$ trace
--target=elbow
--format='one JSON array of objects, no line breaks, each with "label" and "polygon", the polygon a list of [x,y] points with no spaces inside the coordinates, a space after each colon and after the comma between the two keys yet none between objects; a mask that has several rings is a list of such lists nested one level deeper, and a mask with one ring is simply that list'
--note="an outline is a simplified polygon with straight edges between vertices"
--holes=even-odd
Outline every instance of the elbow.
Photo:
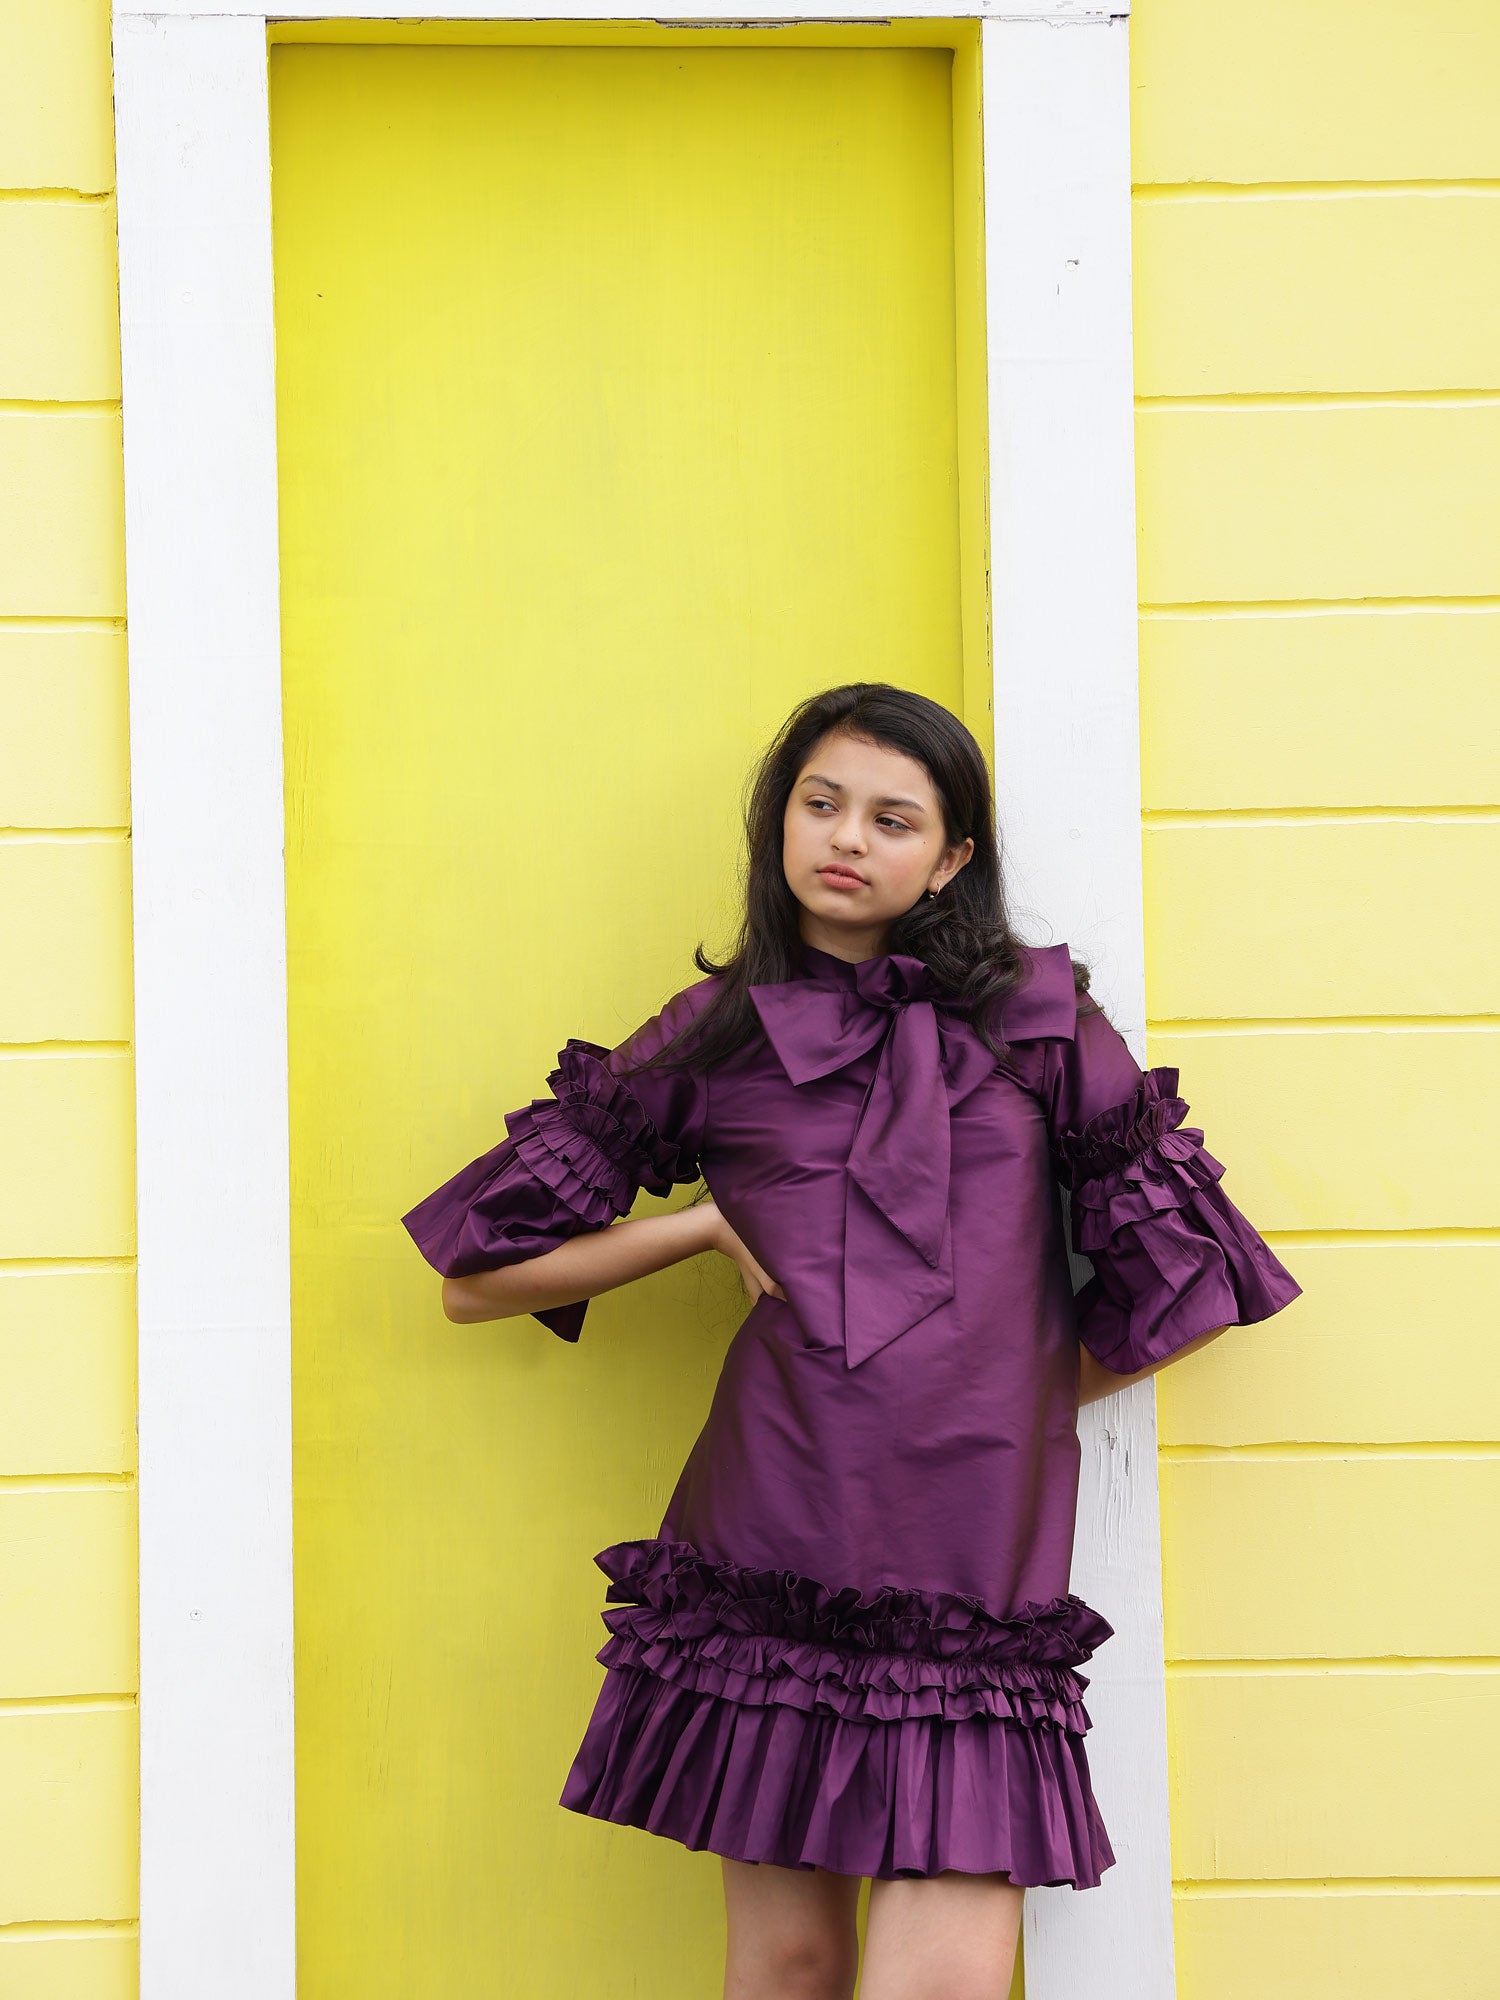
[{"label": "elbow", "polygon": [[441,1298],[444,1315],[452,1324],[473,1324],[491,1315],[483,1309],[464,1279],[444,1277]]},{"label": "elbow", "polygon": [[499,1272],[487,1271],[463,1278],[444,1277],[441,1298],[443,1314],[452,1324],[469,1325],[516,1317],[530,1309],[523,1304],[496,1296],[496,1284],[506,1282]]}]

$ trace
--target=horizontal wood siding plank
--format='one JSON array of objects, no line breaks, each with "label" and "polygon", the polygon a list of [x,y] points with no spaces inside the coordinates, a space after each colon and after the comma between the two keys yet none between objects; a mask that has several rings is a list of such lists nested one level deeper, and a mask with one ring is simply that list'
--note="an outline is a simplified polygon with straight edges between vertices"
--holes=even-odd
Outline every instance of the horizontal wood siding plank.
[{"label": "horizontal wood siding plank", "polygon": [[1500,1369],[1494,1366],[1494,1301],[1500,1297],[1500,1243],[1408,1244],[1393,1240],[1323,1245],[1278,1245],[1279,1254],[1305,1290],[1292,1309],[1251,1328],[1232,1333],[1157,1375],[1158,1438],[1162,1444],[1234,1445],[1259,1443],[1500,1441]]},{"label": "horizontal wood siding plank", "polygon": [[1409,1890],[1372,1888],[1356,1893],[1179,1894],[1173,1907],[1178,1993],[1191,2000],[1332,2000],[1335,1995],[1358,1995],[1360,2000],[1413,2000],[1438,1990],[1450,2000],[1489,2000],[1500,1959],[1500,1893],[1492,1888],[1445,1888],[1413,1885]]},{"label": "horizontal wood siding plank", "polygon": [[1205,1130],[1207,1150],[1226,1165],[1225,1189],[1260,1230],[1415,1230],[1500,1228],[1500,1178],[1489,1168],[1490,1134],[1500,1123],[1500,1031],[1395,1029],[1184,1034],[1161,1030],[1147,1037],[1151,1062],[1179,1068],[1180,1091],[1190,1104],[1188,1124]]},{"label": "horizontal wood siding plank", "polygon": [[1477,920],[1500,880],[1500,818],[1466,822],[1313,822],[1296,825],[1159,826],[1147,829],[1144,842],[1146,916],[1153,947],[1148,964],[1148,1013],[1159,1022],[1227,1017],[1500,1014],[1500,925]]},{"label": "horizontal wood siding plank", "polygon": [[129,771],[125,634],[117,630],[0,628],[0,828],[124,828],[129,818]]},{"label": "horizontal wood siding plank", "polygon": [[132,1486],[9,1492],[0,1485],[0,1630],[6,1637],[0,1652],[0,1700],[133,1693],[137,1686],[136,1559],[136,1495]]},{"label": "horizontal wood siding plank", "polygon": [[119,1474],[135,1468],[135,1296],[133,1272],[125,1268],[89,1271],[0,1272],[0,1378],[6,1387],[0,1399],[0,1475],[13,1477],[69,1473]]},{"label": "horizontal wood siding plank", "polygon": [[0,1859],[0,1924],[120,1921],[137,1915],[138,1713],[130,1706],[0,1711]]},{"label": "horizontal wood siding plank", "polygon": [[122,430],[118,411],[57,412],[0,411],[0,617],[120,617],[124,616]]},{"label": "horizontal wood siding plank", "polygon": [[1227,408],[1149,407],[1136,413],[1140,597],[1147,604],[1500,595],[1500,402],[1459,404],[1377,403],[1340,407],[1250,405]]},{"label": "horizontal wood siding plank", "polygon": [[1387,1458],[1356,1455],[1343,1459],[1164,1460],[1161,1469],[1167,1656],[1195,1660],[1500,1656],[1500,1563],[1476,1561],[1475,1535],[1500,1516],[1500,1457]]},{"label": "horizontal wood siding plank", "polygon": [[0,1259],[21,1259],[130,1256],[134,1250],[134,1110],[131,1060],[124,1053],[80,1056],[16,1056],[0,1059],[0,1128],[8,1141],[0,1151]]},{"label": "horizontal wood siding plank", "polygon": [[51,840],[44,838],[0,842],[0,936],[5,937],[9,971],[0,985],[0,1044],[128,1040],[133,1027],[130,850],[124,841]]},{"label": "horizontal wood siding plank", "polygon": [[1172,1067],[1230,1194],[1285,1258],[1304,1294],[1270,1322],[1236,1331],[1157,1378],[1164,1567],[1177,1973],[1182,2000],[1304,2000],[1488,1994],[1500,1945],[1500,1846],[1487,1777],[1500,1755],[1500,1592],[1483,1561],[1500,1517],[1500,1374],[1489,1361],[1500,1260],[1500,1186],[1486,1155],[1500,1100],[1500,949],[1486,921],[1500,851],[1500,224],[1500,9],[1484,0],[1247,0],[1239,8],[1150,0],[1131,16],[1140,675],[1150,1061]]},{"label": "horizontal wood siding plank", "polygon": [[41,1935],[25,1932],[0,1935],[0,1992],[9,2000],[139,2000],[139,1941],[132,1926],[120,1931],[107,1931],[94,1935]]},{"label": "horizontal wood siding plank", "polygon": [[1236,6],[1204,5],[1202,0],[1148,0],[1131,17],[1133,172],[1137,183],[1205,181],[1246,182],[1500,177],[1500,123],[1495,116],[1495,76],[1500,73],[1500,13],[1491,0],[1252,0]]},{"label": "horizontal wood siding plank", "polygon": [[0,10],[0,188],[61,188],[96,192],[113,187],[113,114],[109,7],[104,0],[47,0],[45,5],[12,0]]},{"label": "horizontal wood siding plank", "polygon": [[22,1933],[0,1937],[0,1991],[7,2000],[139,2000],[139,1941],[131,1928],[122,1933],[106,1932],[96,1935],[51,1936]]},{"label": "horizontal wood siding plank", "polygon": [[1420,807],[1500,804],[1500,610],[1434,609],[1295,614],[1147,616],[1139,624],[1143,801],[1148,810],[1221,810],[1287,807]]},{"label": "horizontal wood siding plank", "polygon": [[1387,1672],[1169,1674],[1167,1691],[1173,1806],[1173,1869],[1177,1880],[1213,1881],[1500,1876],[1500,1817],[1491,1810],[1492,1773],[1500,1764],[1500,1673],[1436,1670]]},{"label": "horizontal wood siding plank", "polygon": [[1376,191],[1314,196],[1136,201],[1133,217],[1136,393],[1145,397],[1267,392],[1361,392],[1500,388],[1500,193],[1499,189],[1387,193]]},{"label": "horizontal wood siding plank", "polygon": [[121,394],[114,201],[86,202],[48,200],[0,202],[0,272],[4,272],[8,308],[0,317],[0,395],[8,399],[91,401],[117,399]]}]

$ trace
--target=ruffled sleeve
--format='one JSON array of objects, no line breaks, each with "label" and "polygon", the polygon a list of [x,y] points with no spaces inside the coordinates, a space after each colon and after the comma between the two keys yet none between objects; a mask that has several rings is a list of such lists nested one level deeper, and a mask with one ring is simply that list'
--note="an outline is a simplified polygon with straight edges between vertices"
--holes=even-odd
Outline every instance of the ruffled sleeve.
[{"label": "ruffled sleeve", "polygon": [[1189,1105],[1178,1093],[1179,1071],[1167,1066],[1143,1071],[1103,1012],[1085,999],[1072,1038],[1054,1044],[1047,1063],[1046,1097],[1057,1176],[1070,1191],[1074,1245],[1093,1262],[1094,1273],[1076,1296],[1079,1337],[1105,1368],[1125,1375],[1164,1359],[1202,1334],[1224,1326],[1253,1324],[1269,1317],[1298,1297],[1302,1288],[1223,1189],[1224,1166],[1205,1149],[1203,1130],[1184,1124]]},{"label": "ruffled sleeve", "polygon": [[[537,1258],[577,1234],[600,1229],[628,1213],[640,1189],[657,1195],[698,1179],[707,1103],[706,1078],[696,1069],[640,1071],[636,1065],[674,1036],[707,996],[708,980],[686,990],[615,1049],[575,1037],[567,1042],[547,1080],[550,1093],[504,1115],[507,1136],[412,1208],[401,1220],[425,1258],[443,1276],[460,1277]],[[564,1340],[579,1339],[589,1301],[538,1310],[533,1316]]]}]

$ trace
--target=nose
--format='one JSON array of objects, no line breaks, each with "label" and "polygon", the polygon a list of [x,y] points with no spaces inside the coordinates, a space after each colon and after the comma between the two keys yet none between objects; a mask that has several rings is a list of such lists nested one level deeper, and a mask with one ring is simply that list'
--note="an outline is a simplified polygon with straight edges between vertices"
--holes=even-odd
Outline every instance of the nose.
[{"label": "nose", "polygon": [[841,822],[832,835],[831,843],[837,851],[861,854],[866,851],[866,843],[857,818],[849,817]]}]

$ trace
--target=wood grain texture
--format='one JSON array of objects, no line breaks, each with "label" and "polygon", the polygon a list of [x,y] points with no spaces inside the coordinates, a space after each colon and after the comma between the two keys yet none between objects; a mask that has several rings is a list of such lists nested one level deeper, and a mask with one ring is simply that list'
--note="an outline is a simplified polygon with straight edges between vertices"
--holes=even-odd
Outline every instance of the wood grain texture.
[{"label": "wood grain texture", "polygon": [[717,1862],[560,1813],[554,1803],[596,1690],[600,1599],[592,1551],[654,1526],[698,1427],[743,1300],[724,1261],[682,1267],[595,1302],[577,1352],[530,1323],[454,1329],[398,1216],[497,1135],[503,1112],[537,1094],[569,1033],[615,1044],[693,977],[692,942],[720,943],[730,916],[742,774],[796,698],[839,677],[891,677],[962,708],[964,677],[955,395],[950,60],[942,51],[277,49],[272,64],[286,737],[292,1122],[300,1972],[316,1989],[403,1994],[435,1963],[455,1990],[482,1989],[498,1962],[528,1995],[597,1988],[603,1965],[648,1964],[654,1991],[700,1991],[714,1974],[723,1924]]}]

